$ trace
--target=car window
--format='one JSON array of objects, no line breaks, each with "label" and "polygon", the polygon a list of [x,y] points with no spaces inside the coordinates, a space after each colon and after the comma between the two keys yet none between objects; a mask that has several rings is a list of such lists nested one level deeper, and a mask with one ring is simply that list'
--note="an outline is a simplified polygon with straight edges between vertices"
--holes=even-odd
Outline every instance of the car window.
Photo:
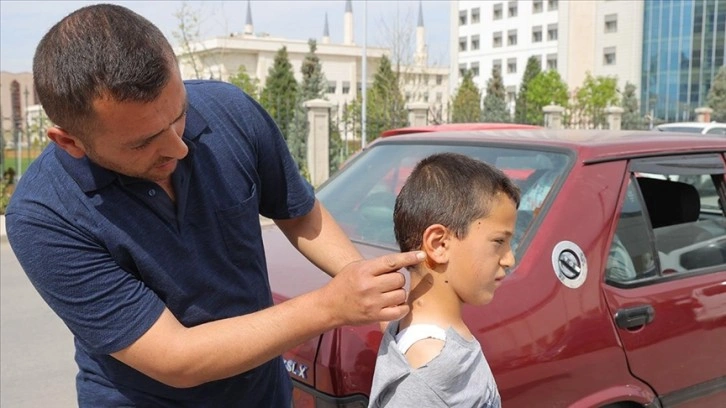
[{"label": "car window", "polygon": [[612,282],[625,283],[651,277],[711,270],[722,270],[726,265],[726,221],[721,195],[724,190],[724,171],[722,162],[717,155],[700,155],[691,157],[659,158],[643,160],[633,164],[633,170],[647,170],[643,172],[634,172],[628,184],[625,199],[611,247],[606,269],[606,279]]},{"label": "car window", "polygon": [[686,126],[664,126],[662,127],[658,127],[658,130],[668,132],[694,133],[702,133],[703,129],[703,127]]},{"label": "car window", "polygon": [[712,128],[705,132],[707,134],[726,135],[726,127],[712,127]]},{"label": "car window", "polygon": [[475,145],[404,143],[380,143],[363,152],[317,190],[317,196],[341,225],[352,240],[368,244],[398,249],[393,230],[393,209],[396,197],[407,177],[420,160],[434,153],[445,152],[462,153],[496,166],[511,178],[520,188],[522,195],[522,203],[519,208],[513,246],[516,253],[528,230],[542,214],[572,163],[569,153],[491,146]]},{"label": "car window", "polygon": [[622,208],[606,266],[606,279],[616,282],[623,283],[654,276],[657,274],[651,239],[648,229],[648,221],[638,194],[636,184],[633,177],[628,184],[625,200]]}]

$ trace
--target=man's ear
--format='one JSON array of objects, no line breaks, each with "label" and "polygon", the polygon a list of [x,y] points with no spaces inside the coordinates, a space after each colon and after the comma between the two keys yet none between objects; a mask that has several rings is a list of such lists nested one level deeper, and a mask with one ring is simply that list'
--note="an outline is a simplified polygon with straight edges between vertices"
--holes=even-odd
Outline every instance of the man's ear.
[{"label": "man's ear", "polygon": [[73,157],[79,159],[86,155],[85,147],[79,138],[70,134],[61,128],[52,125],[47,131],[47,136],[61,148]]},{"label": "man's ear", "polygon": [[449,240],[450,234],[448,229],[444,226],[440,224],[433,224],[426,229],[423,234],[422,249],[426,252],[427,258],[426,262],[430,269],[432,269],[438,264],[444,264],[448,262],[448,256]]}]

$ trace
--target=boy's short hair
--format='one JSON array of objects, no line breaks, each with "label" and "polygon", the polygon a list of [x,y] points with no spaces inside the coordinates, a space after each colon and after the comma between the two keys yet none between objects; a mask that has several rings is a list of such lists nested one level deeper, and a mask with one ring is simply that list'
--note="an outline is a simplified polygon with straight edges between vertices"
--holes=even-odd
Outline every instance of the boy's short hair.
[{"label": "boy's short hair", "polygon": [[498,193],[503,193],[518,206],[520,199],[520,190],[503,172],[488,164],[465,155],[453,153],[442,153],[429,156],[418,163],[404,185],[396,199],[393,217],[395,236],[402,252],[421,249],[423,232],[432,224],[441,224],[453,232],[458,239],[466,238],[470,224],[475,220],[486,217],[490,213],[492,203]]}]

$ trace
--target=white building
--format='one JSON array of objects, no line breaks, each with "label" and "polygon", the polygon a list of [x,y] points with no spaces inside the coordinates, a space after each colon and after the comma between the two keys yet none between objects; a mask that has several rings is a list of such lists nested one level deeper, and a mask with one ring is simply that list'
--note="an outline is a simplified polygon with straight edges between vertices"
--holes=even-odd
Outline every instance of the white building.
[{"label": "white building", "polygon": [[540,60],[542,70],[556,69],[571,90],[581,85],[588,71],[594,76],[618,76],[618,86],[622,88],[627,80],[640,88],[640,81],[643,17],[643,0],[621,1],[593,0],[563,1],[553,0],[510,0],[494,1],[490,0],[458,1],[451,2],[450,79],[454,89],[458,83],[463,72],[468,69],[473,71],[475,83],[484,90],[494,65],[500,65],[507,96],[507,101],[513,110],[514,99],[529,57],[534,56]]},{"label": "white building", "polygon": [[[250,77],[258,80],[260,88],[264,87],[269,70],[274,64],[275,55],[280,48],[286,47],[296,80],[301,81],[300,67],[309,49],[308,41],[273,37],[266,34],[255,34],[250,5],[248,1],[246,24],[242,33],[233,33],[229,36],[212,38],[190,45],[192,53],[187,53],[180,47],[175,50],[178,57],[183,78],[212,78],[224,80],[237,73],[240,66],[244,66]],[[353,36],[353,13],[351,1],[345,3],[343,44],[331,44],[328,31],[327,13],[324,20],[323,37],[317,40],[316,54],[320,60],[328,85],[325,97],[334,105],[334,114],[342,114],[343,105],[354,100],[362,89],[363,65],[363,47],[355,42]],[[401,67],[402,89],[408,102],[424,102],[429,104],[430,122],[435,121],[439,117],[446,117],[446,103],[449,98],[449,67],[428,67],[422,12],[419,8],[419,24],[416,35],[417,40],[413,64]],[[383,54],[391,56],[387,48],[366,46],[366,86],[369,90]],[[196,62],[196,71],[191,56]]]}]

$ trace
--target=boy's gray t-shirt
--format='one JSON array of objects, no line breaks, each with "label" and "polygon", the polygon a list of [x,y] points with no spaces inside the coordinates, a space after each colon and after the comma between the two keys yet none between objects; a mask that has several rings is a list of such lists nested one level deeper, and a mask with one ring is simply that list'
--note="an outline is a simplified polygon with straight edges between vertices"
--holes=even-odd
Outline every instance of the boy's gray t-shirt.
[{"label": "boy's gray t-shirt", "polygon": [[405,357],[398,349],[395,338],[399,322],[393,322],[388,326],[381,343],[377,359],[370,398],[369,408],[387,407],[404,408],[468,407],[487,408],[501,408],[501,399],[493,375],[477,340],[467,341],[451,328],[446,329],[446,340],[440,354],[425,365],[417,369],[412,369]]}]

